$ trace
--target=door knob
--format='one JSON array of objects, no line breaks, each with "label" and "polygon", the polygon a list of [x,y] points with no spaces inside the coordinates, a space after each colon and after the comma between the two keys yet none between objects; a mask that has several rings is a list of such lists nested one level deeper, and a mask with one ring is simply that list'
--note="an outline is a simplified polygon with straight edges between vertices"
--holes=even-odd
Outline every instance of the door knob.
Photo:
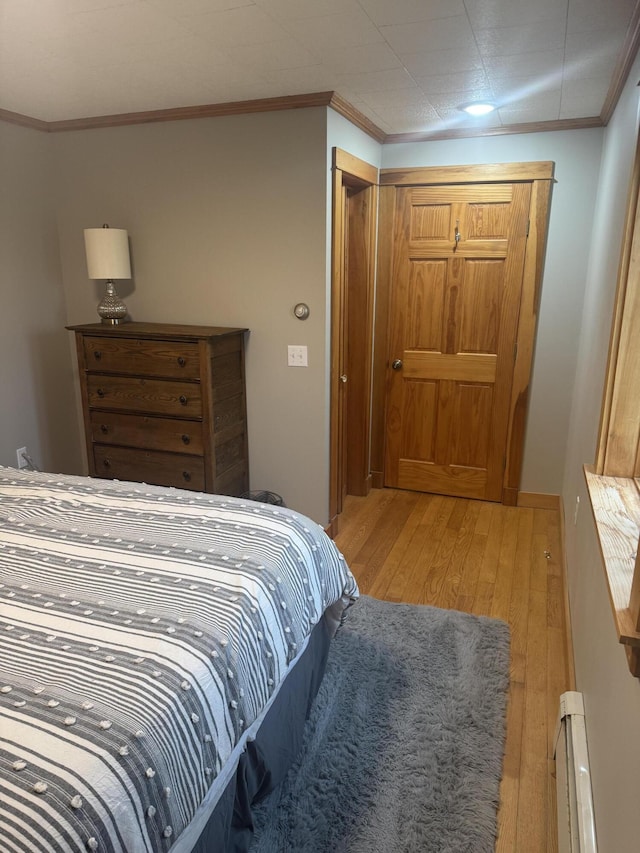
[{"label": "door knob", "polygon": [[346,374],[342,374],[339,378],[342,383],[346,383],[348,378]]},{"label": "door knob", "polygon": [[397,370],[401,369],[403,365],[403,363],[401,359],[395,359],[392,363],[392,369]]}]

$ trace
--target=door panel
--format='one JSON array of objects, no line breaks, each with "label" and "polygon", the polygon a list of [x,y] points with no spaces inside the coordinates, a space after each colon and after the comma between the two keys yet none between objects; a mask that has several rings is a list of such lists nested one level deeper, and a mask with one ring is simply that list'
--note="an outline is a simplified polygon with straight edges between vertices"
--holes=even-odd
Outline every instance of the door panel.
[{"label": "door panel", "polygon": [[[478,492],[483,488],[486,478],[480,469],[456,466],[433,464],[430,468],[429,491],[440,494],[451,495],[467,498],[477,498]],[[424,491],[424,468],[418,461],[409,459],[402,459],[399,464],[398,469],[399,477],[403,484],[402,488],[417,491]]]},{"label": "door panel", "polygon": [[519,307],[521,294],[531,187],[528,183],[398,188],[395,217],[393,278],[391,295],[389,364],[400,358],[402,368],[389,371],[386,436],[385,485],[490,500],[501,500]]},{"label": "door panel", "polygon": [[495,381],[497,360],[495,354],[468,353],[448,354],[414,349],[405,351],[405,355],[403,363],[403,372],[405,380],[431,378],[435,380],[444,380]]},{"label": "door panel", "polygon": [[449,234],[450,212],[451,204],[425,204],[415,204],[412,208],[411,215],[410,232],[412,244],[421,240],[432,239],[447,240]]},{"label": "door panel", "polygon": [[455,403],[452,421],[450,456],[452,465],[463,466],[483,469],[487,467],[489,459],[488,453],[490,442],[489,428],[491,421],[491,412],[493,400],[493,389],[491,384],[472,384],[459,382],[455,383],[454,398]]},{"label": "door panel", "polygon": [[416,459],[425,462],[435,462],[435,453],[436,425],[435,416],[437,412],[438,388],[438,383],[434,381],[407,382],[405,388],[404,410],[407,416],[404,420],[401,444],[401,457]]},{"label": "door panel", "polygon": [[440,349],[441,340],[447,270],[446,261],[423,261],[415,262],[411,265],[408,297],[410,302],[408,315],[406,319],[406,333],[408,346],[417,349]]},{"label": "door panel", "polygon": [[459,297],[459,337],[455,348],[458,353],[493,353],[497,351],[502,291],[503,262],[494,260],[469,260],[465,266],[465,284]]}]

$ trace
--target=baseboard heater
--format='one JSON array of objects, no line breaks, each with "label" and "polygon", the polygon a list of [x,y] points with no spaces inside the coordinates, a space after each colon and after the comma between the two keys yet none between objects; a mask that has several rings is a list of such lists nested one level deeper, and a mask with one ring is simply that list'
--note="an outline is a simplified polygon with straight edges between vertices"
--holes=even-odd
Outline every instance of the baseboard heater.
[{"label": "baseboard heater", "polygon": [[556,782],[558,829],[558,853],[597,853],[597,846],[591,782],[587,743],[583,697],[581,693],[571,691],[561,695],[559,717],[555,734],[554,748],[556,767]]}]

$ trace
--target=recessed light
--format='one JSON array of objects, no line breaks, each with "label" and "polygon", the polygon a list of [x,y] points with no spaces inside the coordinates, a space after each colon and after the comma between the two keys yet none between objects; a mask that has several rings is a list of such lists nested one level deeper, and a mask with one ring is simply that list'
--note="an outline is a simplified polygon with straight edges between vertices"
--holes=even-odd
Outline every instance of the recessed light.
[{"label": "recessed light", "polygon": [[488,114],[496,109],[496,105],[486,102],[474,102],[462,105],[458,108],[473,116],[482,116]]}]

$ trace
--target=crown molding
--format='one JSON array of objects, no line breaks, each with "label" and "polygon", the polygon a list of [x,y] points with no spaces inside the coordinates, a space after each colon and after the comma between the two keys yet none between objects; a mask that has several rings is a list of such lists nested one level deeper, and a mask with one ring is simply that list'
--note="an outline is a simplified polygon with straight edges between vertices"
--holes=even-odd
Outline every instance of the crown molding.
[{"label": "crown molding", "polygon": [[47,132],[49,123],[41,120],[8,110],[0,109],[0,121],[2,121]]},{"label": "crown molding", "polygon": [[640,2],[636,2],[634,10],[628,29],[626,37],[619,55],[608,92],[600,115],[604,125],[608,124],[615,109],[636,57],[640,44]]},{"label": "crown molding", "polygon": [[[413,143],[440,140],[488,137],[502,135],[604,127],[606,123],[601,116],[582,119],[569,119],[481,128],[460,128],[431,132],[414,132],[387,134],[339,94],[333,91],[322,92],[245,101],[239,101],[90,117],[49,122],[6,110],[0,109],[0,120],[42,131],[52,133],[215,117],[316,107],[330,107],[381,144]],[[625,76],[630,71],[626,67]]]},{"label": "crown molding", "polygon": [[328,106],[334,93],[329,91],[317,93],[251,100],[163,109],[49,122],[46,129],[50,132],[61,132],[162,122],[205,118],[306,108],[311,107]]},{"label": "crown molding", "polygon": [[460,128],[431,132],[417,132],[393,134],[386,135],[384,143],[389,144],[470,138],[492,137],[502,135],[594,128],[605,126],[600,116],[581,119],[563,119],[550,121],[525,123],[482,128]]},{"label": "crown molding", "polygon": [[384,144],[388,135],[349,102],[336,92],[333,92],[330,101],[328,105],[335,111],[347,119],[377,141]]}]

